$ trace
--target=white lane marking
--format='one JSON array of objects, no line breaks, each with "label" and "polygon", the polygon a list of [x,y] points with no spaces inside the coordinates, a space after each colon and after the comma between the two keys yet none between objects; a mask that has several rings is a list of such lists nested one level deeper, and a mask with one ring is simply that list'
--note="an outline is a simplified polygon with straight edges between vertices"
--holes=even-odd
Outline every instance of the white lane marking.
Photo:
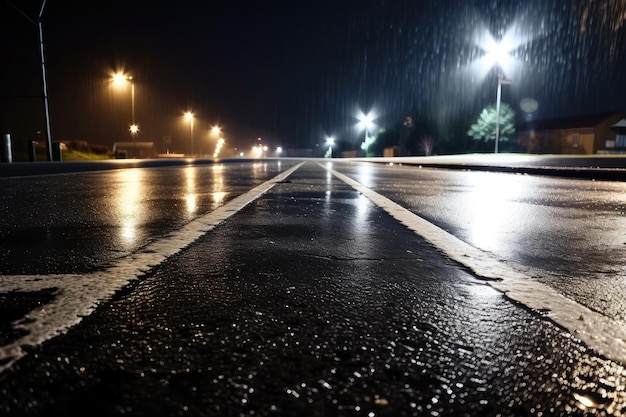
[{"label": "white lane marking", "polygon": [[477,276],[492,279],[486,283],[506,294],[506,296],[536,311],[547,312],[546,317],[568,330],[576,337],[603,356],[626,364],[626,330],[613,320],[565,297],[552,288],[535,280],[531,277],[516,270],[499,259],[468,244],[389,199],[379,194],[347,176],[323,164],[319,165],[361,193],[407,227],[433,244],[453,260],[473,271]]},{"label": "white lane marking", "polygon": [[26,331],[26,335],[6,345],[0,347],[0,373],[25,355],[24,346],[35,346],[63,333],[80,322],[82,318],[93,313],[97,306],[111,298],[117,291],[169,257],[178,252],[271,189],[276,183],[284,180],[305,163],[302,162],[247,192],[227,202],[213,211],[190,222],[180,229],[147,246],[140,252],[119,260],[111,267],[104,271],[81,275],[66,274],[48,275],[0,275],[0,292],[21,291],[34,291],[55,288],[54,300],[13,323],[14,328]]}]

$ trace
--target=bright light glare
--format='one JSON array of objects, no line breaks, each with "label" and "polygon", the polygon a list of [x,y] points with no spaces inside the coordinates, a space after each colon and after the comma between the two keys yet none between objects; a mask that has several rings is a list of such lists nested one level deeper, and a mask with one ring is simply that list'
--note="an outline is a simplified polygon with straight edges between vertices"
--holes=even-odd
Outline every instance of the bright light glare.
[{"label": "bright light glare", "polygon": [[327,137],[326,141],[326,145],[329,146],[333,146],[334,144],[334,138],[332,137]]},{"label": "bright light glare", "polygon": [[[463,203],[466,212],[472,220],[467,226],[469,242],[479,248],[486,251],[496,251],[505,247],[507,243],[506,237],[510,235],[513,222],[510,215],[515,209],[516,202],[523,194],[529,192],[525,187],[527,182],[505,174],[477,173],[468,178],[467,185],[472,191],[468,194],[469,200]],[[525,218],[519,217],[516,221],[521,222]]]},{"label": "bright light glare", "polygon": [[131,133],[136,134],[139,130],[139,128],[137,124],[134,124],[130,126],[129,129]]},{"label": "bright light glare", "polygon": [[361,111],[360,110],[358,115],[357,116],[357,120],[358,118],[359,122],[356,127],[360,130],[371,130],[375,125],[373,121],[375,120],[375,116],[371,111],[367,114],[365,114]]},{"label": "bright light glare", "polygon": [[187,121],[191,121],[192,120],[194,116],[192,112],[188,111],[184,113],[184,117]]},{"label": "bright light glare", "polygon": [[220,127],[216,125],[211,128],[211,133],[216,136],[219,136],[221,132],[221,128]]},{"label": "bright light glare", "polygon": [[259,145],[252,147],[252,151],[253,157],[255,157],[257,158],[262,156],[263,154],[263,146]]},{"label": "bright light glare", "polygon": [[493,38],[489,38],[488,42],[485,46],[486,48],[485,50],[487,53],[485,57],[486,63],[487,65],[492,66],[496,65],[501,66],[505,65],[506,62],[512,58],[508,55],[512,48],[508,45],[503,42],[498,43],[497,44]]},{"label": "bright light glare", "polygon": [[196,211],[197,207],[197,196],[194,194],[188,194],[184,197],[186,204],[186,208],[188,213],[193,213]]},{"label": "bright light glare", "polygon": [[113,74],[111,80],[114,85],[119,86],[126,84],[126,82],[133,78],[128,76],[127,76],[121,72],[118,72]]},{"label": "bright light glare", "polygon": [[504,35],[500,40],[496,40],[486,29],[478,40],[476,45],[485,53],[477,63],[481,74],[486,75],[493,67],[497,66],[502,72],[502,76],[511,76],[516,67],[519,63],[512,54],[516,49],[528,41],[522,35],[518,26],[514,24]]}]

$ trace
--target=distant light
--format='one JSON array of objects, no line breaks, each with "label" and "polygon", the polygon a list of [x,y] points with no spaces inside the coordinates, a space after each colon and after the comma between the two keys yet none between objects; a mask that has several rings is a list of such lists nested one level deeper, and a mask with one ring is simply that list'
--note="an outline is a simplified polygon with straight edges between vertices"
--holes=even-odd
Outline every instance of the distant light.
[{"label": "distant light", "polygon": [[280,146],[276,148],[276,152],[280,154],[280,152],[281,154],[283,150],[282,147],[280,147]]},{"label": "distant light", "polygon": [[137,124],[132,124],[134,125],[130,125],[129,130],[130,132],[134,134],[138,132],[139,130],[139,128]]},{"label": "distant light", "polygon": [[194,116],[192,112],[188,111],[184,113],[184,117],[187,121],[191,121],[192,120]]},{"label": "distant light", "polygon": [[215,150],[213,156],[215,158],[217,158],[225,142],[224,138],[220,138],[217,142]]},{"label": "distant light", "polygon": [[334,144],[334,139],[331,135],[330,137],[327,137],[326,141],[326,145],[329,146],[333,146]]},{"label": "distant light", "polygon": [[213,126],[211,130],[211,133],[216,136],[219,136],[220,132],[221,134],[221,129],[220,127],[216,125],[217,126]]}]

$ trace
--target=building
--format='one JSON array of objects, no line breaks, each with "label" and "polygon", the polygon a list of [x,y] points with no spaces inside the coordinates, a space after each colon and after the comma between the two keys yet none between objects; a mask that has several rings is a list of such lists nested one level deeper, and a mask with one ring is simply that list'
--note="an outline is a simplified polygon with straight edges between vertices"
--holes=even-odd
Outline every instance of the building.
[{"label": "building", "polygon": [[517,128],[517,141],[520,150],[530,153],[577,154],[626,153],[626,115],[623,111],[608,112],[528,122],[526,125]]},{"label": "building", "polygon": [[135,142],[115,142],[113,146],[113,151],[116,159],[149,159],[157,157],[157,150],[154,142],[141,142],[137,141]]}]

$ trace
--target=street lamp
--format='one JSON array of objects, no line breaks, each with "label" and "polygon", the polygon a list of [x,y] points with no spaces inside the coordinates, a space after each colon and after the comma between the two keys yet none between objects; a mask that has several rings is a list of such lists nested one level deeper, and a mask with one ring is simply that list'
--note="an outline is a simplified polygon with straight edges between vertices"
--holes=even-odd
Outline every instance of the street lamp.
[{"label": "street lamp", "polygon": [[135,141],[135,137],[139,130],[138,125],[134,124],[132,124],[129,129],[131,133],[133,140],[133,153],[132,157],[135,158],[136,156]]},{"label": "street lamp", "polygon": [[504,72],[512,67],[513,59],[509,54],[519,43],[514,37],[512,31],[508,31],[502,39],[498,42],[490,35],[486,35],[480,46],[487,53],[484,57],[484,61],[487,67],[490,68],[497,66],[502,73],[498,77],[496,105],[495,147],[493,152],[498,154],[499,136],[499,128],[502,84],[507,85],[512,84],[512,81],[504,78]]},{"label": "street lamp", "polygon": [[219,136],[221,133],[221,128],[217,125],[216,125],[211,128],[211,134],[214,136],[219,137]]},{"label": "street lamp", "polygon": [[369,130],[374,127],[374,122],[373,124],[374,117],[371,111],[367,114],[362,113],[361,111],[357,117],[359,121],[360,122],[356,125],[358,126],[359,130],[365,129],[365,141],[366,143],[369,136]]},{"label": "street lamp", "polygon": [[498,153],[499,133],[500,107],[501,101],[501,86],[504,84],[508,85],[512,84],[512,80],[508,80],[501,76],[499,76],[498,81],[497,93],[496,110],[496,116],[495,139],[495,146],[494,153]]},{"label": "street lamp", "polygon": [[113,75],[112,79],[113,85],[122,85],[129,81],[131,88],[131,124],[129,129],[131,133],[133,144],[133,157],[135,157],[135,135],[139,130],[135,120],[135,90],[134,83],[132,77],[126,75],[121,72],[118,72]]},{"label": "street lamp", "polygon": [[194,154],[193,143],[193,134],[194,116],[192,112],[188,111],[184,113],[184,115],[185,119],[190,122],[190,135],[191,153],[192,158]]},{"label": "street lamp", "polygon": [[326,145],[329,147],[327,153],[328,156],[326,157],[332,158],[332,148],[334,144],[334,138],[332,137],[327,137],[326,141]]}]

